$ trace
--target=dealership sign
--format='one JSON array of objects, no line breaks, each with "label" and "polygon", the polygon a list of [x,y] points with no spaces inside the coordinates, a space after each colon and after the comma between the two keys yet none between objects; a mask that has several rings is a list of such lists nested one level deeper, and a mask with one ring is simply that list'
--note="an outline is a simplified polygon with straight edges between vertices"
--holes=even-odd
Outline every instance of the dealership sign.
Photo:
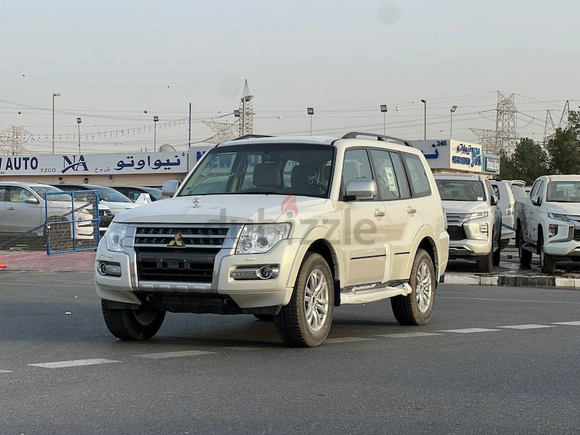
[{"label": "dealership sign", "polygon": [[482,172],[483,163],[482,158],[482,148],[480,144],[470,143],[456,140],[444,139],[439,140],[421,140],[411,141],[412,145],[422,151],[430,167],[434,169],[453,169],[471,172]]}]

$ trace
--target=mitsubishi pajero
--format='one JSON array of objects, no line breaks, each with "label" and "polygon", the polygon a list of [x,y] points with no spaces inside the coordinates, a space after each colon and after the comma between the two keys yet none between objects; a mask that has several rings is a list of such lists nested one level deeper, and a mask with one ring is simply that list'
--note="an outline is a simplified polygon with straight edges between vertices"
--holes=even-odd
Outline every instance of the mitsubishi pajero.
[{"label": "mitsubishi pajero", "polygon": [[340,138],[314,137],[266,137],[235,140],[219,144],[206,153],[179,187],[166,185],[165,194],[173,194],[173,198],[144,205],[116,216],[98,247],[95,268],[96,285],[107,327],[115,337],[126,340],[146,340],[155,335],[162,324],[166,312],[249,314],[274,321],[283,342],[291,346],[313,347],[322,344],[330,331],[335,307],[345,304],[363,304],[390,298],[394,316],[401,325],[421,325],[428,322],[433,312],[436,286],[447,265],[449,242],[441,200],[431,172],[422,153],[402,140],[381,135],[352,132]]}]

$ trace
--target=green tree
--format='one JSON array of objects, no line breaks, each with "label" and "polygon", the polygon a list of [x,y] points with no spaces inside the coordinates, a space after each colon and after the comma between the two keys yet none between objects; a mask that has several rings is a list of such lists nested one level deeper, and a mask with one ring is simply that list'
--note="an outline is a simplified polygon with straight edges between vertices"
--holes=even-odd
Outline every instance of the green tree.
[{"label": "green tree", "polygon": [[580,142],[577,134],[575,130],[578,126],[571,125],[565,129],[557,129],[555,134],[549,141],[546,147],[550,157],[549,173],[553,174],[580,174]]},{"label": "green tree", "polygon": [[549,172],[548,165],[548,155],[544,149],[530,138],[522,138],[517,145],[513,154],[509,160],[508,168],[511,163],[513,170],[513,175],[512,179],[518,179],[525,180],[528,185],[532,184],[536,178]]},{"label": "green tree", "polygon": [[500,154],[500,172],[501,178],[508,180],[517,179],[517,172],[514,164],[512,158],[505,153],[505,151],[501,150],[499,156]]}]

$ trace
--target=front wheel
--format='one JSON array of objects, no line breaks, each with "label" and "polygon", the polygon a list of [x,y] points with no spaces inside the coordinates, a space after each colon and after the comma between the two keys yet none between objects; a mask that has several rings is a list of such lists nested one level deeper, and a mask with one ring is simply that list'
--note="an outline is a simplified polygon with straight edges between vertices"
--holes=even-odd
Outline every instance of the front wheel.
[{"label": "front wheel", "polygon": [[526,268],[530,266],[532,259],[532,253],[524,248],[524,243],[522,230],[518,228],[516,235],[519,257],[520,265]]},{"label": "front wheel", "polygon": [[543,237],[540,237],[538,241],[540,261],[540,265],[542,273],[547,273],[551,274],[554,273],[555,267],[555,262],[552,256],[545,253],[544,246]]},{"label": "front wheel", "polygon": [[334,287],[332,275],[329,266],[321,255],[312,252],[306,256],[300,269],[289,305],[284,306],[276,316],[275,321],[280,337],[285,344],[296,347],[316,347],[323,343],[329,332],[332,324],[334,304]]},{"label": "front wheel", "polygon": [[430,319],[433,311],[436,283],[436,277],[432,259],[426,251],[420,249],[417,253],[413,264],[409,283],[412,289],[411,293],[405,296],[401,295],[391,298],[391,304],[394,316],[401,325],[425,325]]},{"label": "front wheel", "polygon": [[493,246],[491,251],[486,255],[477,259],[477,271],[481,273],[492,273],[493,271]]},{"label": "front wheel", "polygon": [[160,311],[148,310],[143,308],[135,309],[110,309],[103,300],[102,305],[103,316],[107,327],[114,336],[122,340],[137,341],[142,341],[147,340],[154,336],[160,328],[165,317],[165,311]]},{"label": "front wheel", "polygon": [[493,266],[498,266],[500,265],[501,255],[502,244],[501,233],[501,226],[498,232],[497,245],[497,249],[493,254]]}]

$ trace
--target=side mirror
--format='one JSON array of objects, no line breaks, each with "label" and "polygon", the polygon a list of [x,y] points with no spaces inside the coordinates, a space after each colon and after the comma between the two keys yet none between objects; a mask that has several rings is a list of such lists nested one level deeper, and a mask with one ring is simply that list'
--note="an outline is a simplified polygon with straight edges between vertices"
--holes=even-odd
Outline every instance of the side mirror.
[{"label": "side mirror", "polygon": [[25,199],[25,203],[30,204],[39,204],[40,202],[39,200],[33,197],[32,197]]},{"label": "side mirror", "polygon": [[162,196],[165,198],[173,197],[177,191],[178,188],[180,184],[180,180],[169,180],[164,183],[162,189]]},{"label": "side mirror", "polygon": [[531,197],[531,203],[536,206],[542,205],[541,204],[541,199],[539,195],[533,195],[535,196]]},{"label": "side mirror", "polygon": [[346,185],[345,194],[346,197],[353,197],[357,200],[371,200],[377,198],[377,186],[375,180],[359,179],[354,179],[348,181]]},{"label": "side mirror", "polygon": [[498,204],[498,200],[497,196],[493,195],[491,195],[490,199],[490,203],[492,206],[496,206]]}]

